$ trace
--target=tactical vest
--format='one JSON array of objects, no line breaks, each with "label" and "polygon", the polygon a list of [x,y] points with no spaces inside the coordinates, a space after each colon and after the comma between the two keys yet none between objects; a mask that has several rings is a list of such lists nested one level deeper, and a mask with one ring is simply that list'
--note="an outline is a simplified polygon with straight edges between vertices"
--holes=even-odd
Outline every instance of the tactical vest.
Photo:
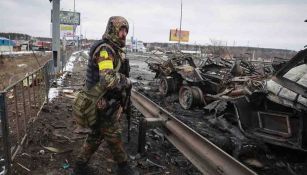
[{"label": "tactical vest", "polygon": [[[116,94],[120,95],[120,93],[112,92],[115,90],[106,90],[99,82],[99,71],[97,63],[94,62],[93,55],[95,50],[99,49],[98,47],[104,44],[109,47],[104,41],[98,41],[92,46],[89,56],[90,54],[86,76],[86,88],[80,91],[76,97],[73,103],[73,113],[76,122],[80,125],[84,127],[88,127],[95,124],[97,120],[97,112],[96,105],[98,101],[101,97],[106,97],[106,99],[112,99],[110,98],[120,99],[115,97]],[[120,73],[125,74],[128,78],[129,74],[129,64],[128,60],[123,61],[122,57],[111,48],[110,48],[115,54],[113,62],[116,71]]]},{"label": "tactical vest", "polygon": [[[127,77],[129,77],[129,72],[130,70],[129,63],[128,59],[123,59],[121,55],[117,50],[113,49],[112,48],[107,42],[103,40],[100,40],[97,42],[92,46],[90,50],[89,57],[86,74],[86,88],[89,89],[90,89],[98,83],[100,79],[99,78],[99,70],[98,66],[93,57],[93,55],[95,51],[100,45],[105,44],[111,50],[113,55],[114,55],[113,66],[113,67],[117,67],[118,64],[121,64],[119,69],[118,72],[123,74]],[[118,62],[121,61],[121,63]]]}]

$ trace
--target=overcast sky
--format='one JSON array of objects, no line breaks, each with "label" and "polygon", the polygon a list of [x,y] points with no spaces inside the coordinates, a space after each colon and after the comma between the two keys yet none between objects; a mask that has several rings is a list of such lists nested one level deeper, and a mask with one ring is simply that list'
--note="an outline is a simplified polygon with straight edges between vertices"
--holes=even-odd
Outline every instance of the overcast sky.
[{"label": "overcast sky", "polygon": [[[210,40],[221,40],[228,45],[262,47],[301,50],[307,43],[307,22],[303,21],[307,19],[307,0],[183,0],[183,16],[182,29],[190,31],[190,40],[189,44],[210,44]],[[108,18],[111,16],[118,15],[126,17],[130,24],[129,36],[133,34],[133,23],[135,36],[140,40],[147,42],[168,42],[170,28],[171,29],[179,28],[180,14],[180,0],[76,0],[76,11],[81,12],[81,31],[87,38],[96,39],[101,38],[106,26]],[[52,4],[47,0],[0,0],[0,32],[13,32],[24,33],[35,36],[51,37],[50,24],[50,19]],[[61,0],[61,10],[73,10],[74,0]]]}]

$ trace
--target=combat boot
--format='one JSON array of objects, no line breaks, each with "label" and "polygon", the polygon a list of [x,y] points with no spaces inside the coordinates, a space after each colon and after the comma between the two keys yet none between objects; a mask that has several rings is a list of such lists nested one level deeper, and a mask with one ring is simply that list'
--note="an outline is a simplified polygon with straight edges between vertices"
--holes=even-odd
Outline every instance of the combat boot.
[{"label": "combat boot", "polygon": [[127,162],[123,162],[123,163],[118,164],[117,173],[117,175],[140,175],[140,173],[136,170],[133,169]]},{"label": "combat boot", "polygon": [[74,174],[77,175],[97,175],[99,174],[98,170],[97,170],[93,168],[88,166],[87,163],[85,163],[80,161],[76,161],[74,168]]}]

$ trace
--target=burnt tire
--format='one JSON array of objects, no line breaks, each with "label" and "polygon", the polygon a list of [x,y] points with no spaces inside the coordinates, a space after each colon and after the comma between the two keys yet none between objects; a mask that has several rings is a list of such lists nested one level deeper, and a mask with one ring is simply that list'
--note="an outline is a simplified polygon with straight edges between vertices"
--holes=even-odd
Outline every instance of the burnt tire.
[{"label": "burnt tire", "polygon": [[203,93],[202,93],[201,89],[195,86],[182,86],[179,91],[179,102],[182,108],[187,109],[191,109],[194,107],[198,106],[202,106],[206,104],[206,103],[204,99]]},{"label": "burnt tire", "polygon": [[176,79],[164,77],[160,80],[159,91],[160,93],[165,96],[175,91],[177,87],[176,88],[177,84],[175,80]]}]

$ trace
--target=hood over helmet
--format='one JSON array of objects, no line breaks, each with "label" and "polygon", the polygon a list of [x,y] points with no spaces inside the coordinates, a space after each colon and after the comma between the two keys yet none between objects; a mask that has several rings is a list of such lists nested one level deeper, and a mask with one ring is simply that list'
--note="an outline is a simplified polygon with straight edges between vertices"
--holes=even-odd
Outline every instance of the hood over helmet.
[{"label": "hood over helmet", "polygon": [[121,48],[125,46],[125,40],[120,39],[119,36],[119,32],[122,27],[124,27],[127,29],[127,33],[129,30],[129,26],[128,22],[124,17],[118,16],[113,16],[111,17],[110,17],[107,25],[106,30],[103,36],[101,37],[104,39],[106,39],[110,41],[117,46]]}]

